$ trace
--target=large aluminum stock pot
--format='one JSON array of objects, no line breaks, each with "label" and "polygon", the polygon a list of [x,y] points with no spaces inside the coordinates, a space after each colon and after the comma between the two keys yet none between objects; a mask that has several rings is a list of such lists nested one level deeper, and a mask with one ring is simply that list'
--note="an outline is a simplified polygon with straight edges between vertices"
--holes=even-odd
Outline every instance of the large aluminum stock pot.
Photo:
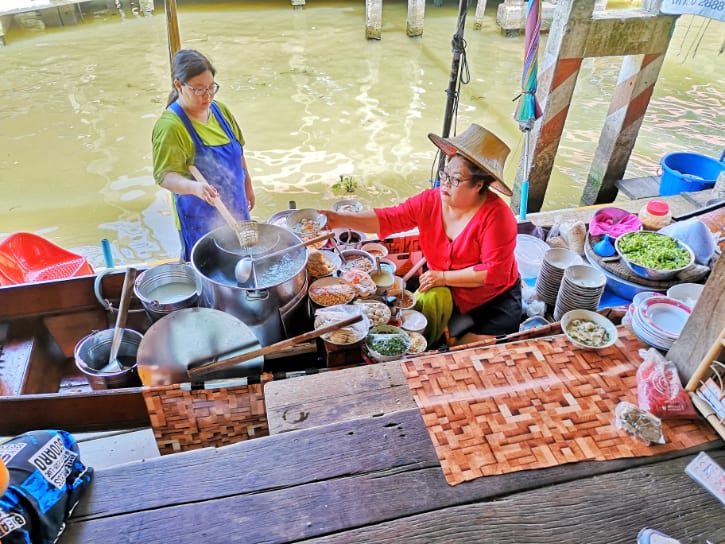
[{"label": "large aluminum stock pot", "polygon": [[255,262],[251,276],[244,284],[237,283],[234,273],[236,264],[246,253],[241,250],[235,234],[230,227],[224,226],[209,232],[196,243],[191,254],[191,264],[201,277],[202,286],[201,305],[226,312],[236,317],[252,329],[263,347],[286,338],[294,321],[299,322],[302,313],[309,313],[305,299],[307,291],[306,260],[308,250],[303,246],[281,256],[264,260],[265,253],[291,246],[302,241],[296,235],[284,228],[264,223],[258,223],[256,243],[248,248]]}]

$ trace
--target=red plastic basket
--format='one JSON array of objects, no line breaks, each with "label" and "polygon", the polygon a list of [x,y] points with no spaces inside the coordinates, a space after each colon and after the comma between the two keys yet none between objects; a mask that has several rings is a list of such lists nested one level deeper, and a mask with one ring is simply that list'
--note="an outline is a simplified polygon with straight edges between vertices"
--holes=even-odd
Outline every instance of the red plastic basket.
[{"label": "red plastic basket", "polygon": [[94,269],[83,256],[74,253],[60,247],[40,236],[31,233],[22,232],[12,234],[0,243],[0,285],[8,285],[46,281],[94,274]]}]

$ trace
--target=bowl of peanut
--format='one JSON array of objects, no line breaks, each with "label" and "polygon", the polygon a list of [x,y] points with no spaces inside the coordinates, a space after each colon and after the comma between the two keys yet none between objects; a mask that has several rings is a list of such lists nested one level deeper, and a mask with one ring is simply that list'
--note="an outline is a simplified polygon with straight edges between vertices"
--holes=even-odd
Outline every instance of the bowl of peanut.
[{"label": "bowl of peanut", "polygon": [[346,304],[352,301],[355,295],[355,288],[351,283],[341,278],[335,277],[323,277],[312,282],[309,287],[308,291],[308,295],[312,302],[318,306],[330,306]]}]

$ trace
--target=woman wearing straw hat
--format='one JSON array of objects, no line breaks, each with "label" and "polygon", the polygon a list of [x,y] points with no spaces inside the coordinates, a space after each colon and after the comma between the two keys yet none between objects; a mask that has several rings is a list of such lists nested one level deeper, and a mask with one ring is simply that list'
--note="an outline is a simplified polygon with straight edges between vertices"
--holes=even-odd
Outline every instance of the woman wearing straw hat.
[{"label": "woman wearing straw hat", "polygon": [[491,188],[507,196],[513,194],[503,181],[503,166],[511,149],[495,135],[476,123],[459,135],[448,139],[429,133],[429,138],[447,156],[447,166],[439,173],[440,187],[426,190],[396,206],[355,213],[345,213],[321,210],[328,220],[328,228],[349,228],[366,232],[377,232],[380,238],[418,227],[421,248],[429,269],[420,276],[415,306],[429,318],[426,333],[430,345],[436,345],[453,316],[452,324],[468,323],[457,343],[467,343],[489,337],[517,331],[522,316],[520,279],[514,254],[517,232],[516,220],[508,205]]}]

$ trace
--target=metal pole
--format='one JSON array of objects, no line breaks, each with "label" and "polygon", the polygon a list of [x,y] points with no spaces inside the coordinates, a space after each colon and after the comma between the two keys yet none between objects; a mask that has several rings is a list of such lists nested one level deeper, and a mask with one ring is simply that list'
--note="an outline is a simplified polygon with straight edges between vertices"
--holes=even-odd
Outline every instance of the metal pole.
[{"label": "metal pole", "polygon": [[[458,100],[457,93],[461,56],[464,50],[464,42],[463,38],[465,27],[465,23],[468,4],[468,0],[460,0],[459,5],[458,23],[456,31],[452,39],[452,46],[453,56],[448,88],[446,92],[447,98],[443,128],[441,136],[447,138],[450,134],[453,117],[454,108]],[[441,153],[438,171],[444,168],[446,156]]]}]

